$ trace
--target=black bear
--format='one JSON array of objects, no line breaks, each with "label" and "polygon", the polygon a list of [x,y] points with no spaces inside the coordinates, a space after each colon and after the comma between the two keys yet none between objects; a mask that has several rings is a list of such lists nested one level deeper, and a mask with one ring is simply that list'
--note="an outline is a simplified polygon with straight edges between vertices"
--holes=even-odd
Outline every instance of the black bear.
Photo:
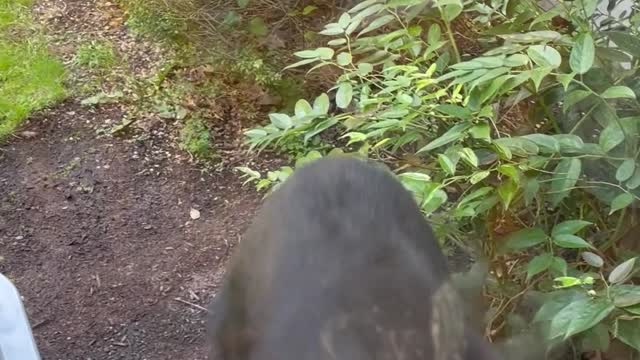
[{"label": "black bear", "polygon": [[331,157],[316,161],[301,168],[268,197],[232,258],[223,287],[210,307],[209,338],[212,342],[212,358],[227,360],[473,360],[498,359],[492,349],[464,320],[464,304],[450,285],[446,261],[430,227],[411,195],[389,171],[361,160],[344,157]]}]

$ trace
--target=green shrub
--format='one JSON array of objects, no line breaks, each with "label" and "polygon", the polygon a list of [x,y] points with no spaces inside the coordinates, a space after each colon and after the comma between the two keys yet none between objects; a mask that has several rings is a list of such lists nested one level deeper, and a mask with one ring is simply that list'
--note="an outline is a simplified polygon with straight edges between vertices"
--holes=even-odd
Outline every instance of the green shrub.
[{"label": "green shrub", "polygon": [[[500,276],[487,285],[488,293],[504,306],[496,307],[488,328],[499,328],[525,289],[536,289],[550,294],[536,318],[552,341],[571,339],[579,349],[590,350],[583,344],[607,346],[609,335],[640,352],[640,287],[629,282],[637,254],[609,251],[636,220],[629,208],[640,199],[639,133],[640,107],[637,98],[640,93],[640,18],[637,7],[629,8],[618,20],[598,9],[596,0],[566,2],[545,10],[534,2],[486,1],[437,0],[432,8],[423,0],[364,0],[319,32],[330,38],[325,47],[295,52],[298,61],[286,68],[333,66],[343,73],[331,91],[335,94],[333,104],[328,93],[321,94],[312,101],[298,100],[293,114],[270,113],[269,124],[246,131],[248,144],[256,150],[302,141],[306,144],[331,129],[337,133],[336,150],[364,154],[377,159],[409,159],[398,175],[447,242],[465,243],[484,234],[482,247]],[[482,54],[469,55],[457,43],[462,39],[454,29],[463,13],[474,22]],[[240,170],[261,188],[277,185],[294,170],[289,166],[263,176],[247,167]],[[519,136],[505,126],[506,118],[518,107],[530,109],[519,113],[533,128],[526,132],[525,122],[517,123]]]},{"label": "green shrub", "polygon": [[188,119],[180,133],[180,147],[184,150],[188,152],[193,156],[200,159],[210,159],[214,154],[211,141],[211,135],[209,129],[202,120],[197,118],[195,119]]},{"label": "green shrub", "polygon": [[115,53],[112,44],[107,41],[99,41],[93,40],[84,44],[83,44],[77,49],[75,57],[75,62],[79,65],[88,67],[94,69],[108,69],[115,65],[116,61]]}]

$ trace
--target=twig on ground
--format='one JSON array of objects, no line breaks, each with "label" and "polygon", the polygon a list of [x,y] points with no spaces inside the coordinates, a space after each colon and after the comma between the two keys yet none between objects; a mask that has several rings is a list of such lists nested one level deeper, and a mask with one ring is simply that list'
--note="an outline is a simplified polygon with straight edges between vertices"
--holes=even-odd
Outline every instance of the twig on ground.
[{"label": "twig on ground", "polygon": [[187,301],[180,298],[174,298],[174,300],[182,303],[193,307],[200,310],[204,311],[208,313],[209,312],[208,309],[205,308],[197,304],[192,303]]}]

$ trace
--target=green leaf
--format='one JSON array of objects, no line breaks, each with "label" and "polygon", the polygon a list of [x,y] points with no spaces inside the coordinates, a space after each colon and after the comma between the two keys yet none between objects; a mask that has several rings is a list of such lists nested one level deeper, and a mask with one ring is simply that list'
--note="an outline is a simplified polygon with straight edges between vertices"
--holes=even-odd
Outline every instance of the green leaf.
[{"label": "green leaf", "polygon": [[436,110],[447,115],[462,119],[467,119],[471,117],[472,113],[469,109],[461,107],[456,105],[449,104],[437,105],[435,109]]},{"label": "green leaf", "polygon": [[640,305],[636,305],[632,306],[625,308],[625,312],[626,311],[634,315],[640,315]]},{"label": "green leaf", "polygon": [[338,46],[343,45],[347,43],[347,40],[344,38],[338,38],[340,39],[335,39],[328,42],[327,44],[330,46]]},{"label": "green leaf", "polygon": [[320,152],[313,150],[308,153],[304,156],[296,160],[295,166],[296,168],[297,169],[303,166],[321,158],[322,158],[322,154]]},{"label": "green leaf", "polygon": [[385,25],[386,25],[392,21],[395,20],[395,16],[391,15],[385,15],[373,21],[364,29],[358,34],[358,36],[362,36],[362,35],[375,30]]},{"label": "green leaf", "polygon": [[302,15],[306,16],[312,13],[318,9],[318,7],[313,5],[307,5],[309,6],[305,6],[302,11]]},{"label": "green leaf", "polygon": [[361,2],[348,11],[350,13],[354,13],[362,10],[372,5],[380,2],[382,0],[366,0]]},{"label": "green leaf", "polygon": [[[434,80],[437,82],[441,82],[453,78],[459,78],[465,75],[469,74],[470,70],[455,70],[457,71],[453,71],[441,76]],[[481,76],[480,74],[478,77]]]},{"label": "green leaf", "polygon": [[616,179],[621,182],[625,181],[631,178],[633,175],[636,169],[636,164],[635,159],[627,159],[622,162],[622,163],[618,168],[616,172]]},{"label": "green leaf", "polygon": [[562,36],[561,34],[555,31],[531,31],[533,32],[513,34],[497,35],[507,41],[511,42],[520,43],[533,43],[559,40]]},{"label": "green leaf", "polygon": [[583,140],[579,137],[575,135],[567,134],[557,134],[552,136],[559,141],[560,145],[561,151],[571,153],[582,152],[584,145]]},{"label": "green leaf", "polygon": [[634,35],[625,32],[617,31],[609,31],[604,34],[608,35],[611,40],[623,50],[627,52],[631,55],[635,57],[640,57],[640,39]]},{"label": "green leaf", "polygon": [[612,86],[603,92],[601,96],[606,99],[622,98],[626,98],[635,99],[636,96],[633,90],[628,87],[624,86]]},{"label": "green leaf", "polygon": [[555,207],[568,196],[572,188],[574,187],[580,176],[582,171],[582,164],[580,159],[572,158],[566,158],[559,162],[554,171],[554,176],[552,179],[550,187],[550,196],[553,207]]},{"label": "green leaf", "polygon": [[487,198],[491,196],[485,196],[487,195],[494,190],[493,189],[492,187],[483,187],[479,189],[474,191],[460,200],[457,206],[458,209],[461,209],[468,205],[475,204],[479,202],[473,201],[480,198]]},{"label": "green leaf", "polygon": [[550,154],[556,153],[560,151],[560,145],[558,141],[553,137],[549,135],[543,134],[536,133],[532,134],[526,135],[522,137],[533,142],[538,145],[541,150],[545,150],[546,153],[552,153]]},{"label": "green leaf", "polygon": [[548,67],[544,67],[536,68],[534,69],[529,72],[530,74],[531,79],[534,83],[534,85],[537,92],[540,88],[540,86],[545,77],[551,73],[553,69],[552,67],[546,66]]},{"label": "green leaf", "polygon": [[471,125],[468,123],[461,123],[456,125],[451,128],[441,136],[417,151],[419,153],[432,150],[439,147],[450,143],[458,140],[464,137],[466,130],[470,128]]},{"label": "green leaf", "polygon": [[575,234],[587,226],[592,225],[592,223],[587,221],[579,220],[567,220],[569,221],[564,221],[554,226],[552,230],[552,236],[567,234],[571,235]]},{"label": "green leaf", "polygon": [[503,137],[505,138],[495,139],[493,142],[494,145],[499,145],[510,150],[514,154],[520,156],[536,155],[539,150],[538,146],[533,142],[524,138],[520,137],[515,137],[511,138]]},{"label": "green leaf", "polygon": [[319,34],[329,36],[341,35],[342,34],[346,31],[340,27],[329,27],[331,28],[326,28],[323,30],[319,32]]},{"label": "green leaf", "polygon": [[551,265],[549,269],[551,273],[557,276],[562,276],[566,275],[568,266],[566,262],[563,258],[559,257],[554,257]]},{"label": "green leaf", "polygon": [[526,65],[530,62],[529,57],[523,54],[514,54],[505,59],[504,64],[505,66],[512,67],[518,67]]},{"label": "green leaf", "polygon": [[451,176],[455,175],[456,165],[449,157],[443,154],[438,154],[438,161],[441,167],[447,174]]},{"label": "green leaf", "polygon": [[479,171],[481,172],[477,172],[470,177],[470,180],[469,180],[472,185],[474,185],[478,183],[490,175],[490,171]]},{"label": "green leaf", "polygon": [[314,57],[315,58],[305,59],[289,65],[284,68],[284,70],[301,66],[317,61],[318,60]]},{"label": "green leaf", "polygon": [[544,242],[547,238],[547,237],[543,230],[539,228],[528,228],[519,230],[508,235],[506,238],[505,244],[506,248],[513,250],[520,250],[535,246]]},{"label": "green leaf", "polygon": [[425,196],[425,199],[421,207],[422,211],[429,214],[436,210],[446,202],[448,198],[446,192],[439,188],[441,184],[434,184],[431,190],[428,190]]},{"label": "green leaf", "polygon": [[561,276],[554,279],[553,280],[554,284],[553,287],[557,289],[565,289],[573,287],[582,285],[582,280],[572,276]]},{"label": "green leaf", "polygon": [[573,71],[578,74],[583,74],[590,70],[593,65],[595,57],[595,48],[593,39],[590,33],[583,33],[576,37],[575,43],[570,55],[570,66]]},{"label": "green leaf", "polygon": [[470,165],[474,167],[478,167],[479,161],[477,156],[473,150],[469,148],[463,148],[459,153],[460,157],[466,162]]},{"label": "green leaf", "polygon": [[484,140],[488,142],[492,141],[491,140],[490,133],[491,130],[489,124],[485,122],[482,122],[478,124],[469,129],[469,133],[473,138],[478,139]]},{"label": "green leaf", "polygon": [[326,115],[328,112],[330,105],[328,94],[324,93],[314,99],[313,109],[316,114],[322,115]]},{"label": "green leaf", "polygon": [[635,265],[636,259],[635,257],[624,262],[616,267],[609,275],[608,279],[609,283],[613,284],[617,284],[625,282],[631,274]]},{"label": "green leaf", "polygon": [[406,172],[408,173],[403,173],[398,175],[399,178],[403,181],[408,181],[406,180],[417,182],[423,182],[425,183],[430,182],[431,178],[429,175],[423,173],[413,172]]},{"label": "green leaf", "polygon": [[592,246],[583,239],[577,236],[568,234],[558,234],[560,235],[553,236],[553,240],[556,245],[565,248],[573,249],[588,248]]},{"label": "green leaf", "polygon": [[352,101],[353,94],[353,90],[352,85],[348,82],[343,82],[338,88],[336,95],[336,105],[342,109],[346,109]]},{"label": "green leaf", "polygon": [[469,88],[472,89],[477,86],[493,80],[500,76],[509,72],[511,68],[505,67],[499,67],[501,68],[496,68],[491,70],[485,74],[474,80],[469,84]]},{"label": "green leaf", "polygon": [[[407,30],[409,34],[410,35],[414,37],[420,37],[423,31],[423,30],[422,26],[418,25],[411,25]],[[417,0],[420,1],[422,0]]]},{"label": "green leaf", "polygon": [[540,308],[535,315],[533,321],[535,323],[545,322],[553,320],[562,310],[570,304],[582,300],[587,299],[586,295],[582,292],[571,290],[562,290],[554,292],[545,295],[545,300]]},{"label": "green leaf", "polygon": [[636,167],[635,171],[632,177],[627,182],[625,185],[629,190],[633,190],[639,187],[640,187],[640,167]]},{"label": "green leaf", "polygon": [[621,341],[631,347],[640,353],[640,319],[626,320],[618,319],[616,323],[617,327],[616,337]]},{"label": "green leaf", "polygon": [[496,56],[492,57],[479,57],[472,60],[452,65],[451,68],[458,70],[471,70],[486,69],[502,67],[505,63],[505,60],[503,56]]},{"label": "green leaf", "polygon": [[385,6],[381,4],[376,4],[363,10],[357,14],[353,17],[351,23],[345,30],[345,35],[349,35],[358,28],[363,20],[369,16],[382,10]]},{"label": "green leaf", "polygon": [[263,21],[265,20],[260,17],[254,17],[249,21],[248,28],[249,32],[253,35],[257,36],[262,37],[266,36],[269,32],[269,30],[265,22]]},{"label": "green leaf", "polygon": [[346,52],[341,52],[343,53],[338,54],[337,58],[336,58],[338,65],[345,66],[350,65],[352,60],[352,56],[350,53]]},{"label": "green leaf", "polygon": [[571,73],[569,74],[559,74],[556,76],[558,80],[558,82],[562,84],[565,91],[566,92],[568,88],[569,85],[574,78],[576,74],[575,73]]},{"label": "green leaf", "polygon": [[301,119],[305,118],[305,117],[313,114],[313,109],[309,103],[304,99],[301,99],[296,102],[295,107],[295,114],[296,118]]},{"label": "green leaf", "polygon": [[319,54],[317,50],[302,50],[304,51],[299,51],[294,53],[294,56],[305,59],[315,59],[319,57]]},{"label": "green leaf", "polygon": [[628,292],[623,294],[619,294],[615,295],[614,300],[615,307],[622,308],[628,307],[640,304],[640,287],[635,286],[635,291]]},{"label": "green leaf", "polygon": [[372,72],[373,70],[373,65],[372,65],[368,63],[359,63],[357,67],[358,69],[358,74],[363,76],[368,74]]},{"label": "green leaf", "polygon": [[321,47],[317,49],[316,50],[316,51],[320,59],[325,60],[331,60],[335,52],[333,49],[325,47]]},{"label": "green leaf", "polygon": [[340,137],[343,138],[348,137],[349,141],[347,145],[349,145],[353,143],[362,142],[366,140],[367,139],[367,135],[363,133],[357,132],[350,132]]},{"label": "green leaf", "polygon": [[611,209],[609,213],[609,215],[610,215],[621,209],[625,208],[633,203],[634,199],[635,199],[633,195],[630,194],[625,192],[625,193],[620,194],[613,199],[611,203]]},{"label": "green leaf", "polygon": [[509,181],[505,181],[498,187],[497,191],[503,203],[505,209],[508,209],[518,190],[518,184],[512,179],[507,180]]},{"label": "green leaf", "polygon": [[286,130],[292,127],[292,122],[291,118],[287,115],[285,114],[273,113],[268,115],[270,119],[272,124],[279,128],[283,130]]},{"label": "green leaf", "polygon": [[598,0],[578,0],[576,1],[576,5],[580,10],[579,15],[584,17],[588,19],[589,18],[594,14],[597,8],[598,2]]},{"label": "green leaf", "polygon": [[430,26],[428,33],[427,40],[430,45],[431,45],[435,44],[439,42],[441,37],[441,29],[439,25],[435,23]]},{"label": "green leaf", "polygon": [[605,299],[592,299],[588,298],[573,302],[564,308],[552,319],[550,327],[550,338],[554,339],[562,336],[565,340],[573,335],[580,333],[589,329],[599,323],[609,315],[614,308],[614,305]]},{"label": "green leaf", "polygon": [[533,45],[528,48],[527,53],[531,59],[533,61],[537,64],[542,67],[547,67],[558,68],[562,62],[562,58],[559,52],[554,48],[549,45]]},{"label": "green leaf", "polygon": [[600,147],[606,152],[608,152],[613,149],[624,141],[625,137],[624,132],[620,126],[617,121],[611,121],[603,131],[600,135],[599,140]]},{"label": "green leaf", "polygon": [[456,1],[457,3],[446,5],[442,8],[441,9],[442,16],[443,20],[450,23],[451,22],[459,15],[462,13],[463,7],[461,2],[460,1]]},{"label": "green leaf", "polygon": [[250,2],[252,0],[236,0],[238,7],[242,8],[246,8]]},{"label": "green leaf", "polygon": [[502,174],[507,176],[517,182],[519,182],[519,173],[517,169],[514,165],[507,164],[503,164],[498,167],[498,171]]},{"label": "green leaf", "polygon": [[527,282],[534,276],[546,270],[550,267],[552,260],[553,256],[549,253],[545,253],[535,257],[528,263],[527,268]]},{"label": "green leaf", "polygon": [[564,99],[563,108],[563,112],[566,113],[568,109],[569,109],[576,104],[585,99],[592,94],[590,91],[578,89],[579,90],[574,90],[566,94]]},{"label": "green leaf", "polygon": [[585,262],[591,266],[598,268],[601,268],[604,264],[604,260],[598,255],[594,253],[585,251],[586,252],[582,252],[581,256]]},{"label": "green leaf", "polygon": [[529,27],[530,28],[532,28],[536,24],[549,22],[549,21],[557,16],[561,16],[564,12],[564,11],[560,6],[556,6],[551,9],[542,13],[534,18]]},{"label": "green leaf", "polygon": [[347,13],[343,13],[338,20],[338,26],[344,29],[345,28],[349,25],[351,21],[351,17],[348,12]]},{"label": "green leaf", "polygon": [[256,138],[261,138],[267,136],[268,134],[265,130],[261,129],[251,129],[243,133],[248,137],[253,139]]}]

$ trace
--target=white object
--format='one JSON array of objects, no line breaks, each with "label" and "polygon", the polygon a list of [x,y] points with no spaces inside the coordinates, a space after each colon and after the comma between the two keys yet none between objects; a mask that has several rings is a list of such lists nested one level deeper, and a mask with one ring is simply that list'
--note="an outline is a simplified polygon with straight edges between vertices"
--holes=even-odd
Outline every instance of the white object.
[{"label": "white object", "polygon": [[18,292],[14,285],[7,278],[0,274],[0,360],[40,360],[40,358],[23,305]]}]

